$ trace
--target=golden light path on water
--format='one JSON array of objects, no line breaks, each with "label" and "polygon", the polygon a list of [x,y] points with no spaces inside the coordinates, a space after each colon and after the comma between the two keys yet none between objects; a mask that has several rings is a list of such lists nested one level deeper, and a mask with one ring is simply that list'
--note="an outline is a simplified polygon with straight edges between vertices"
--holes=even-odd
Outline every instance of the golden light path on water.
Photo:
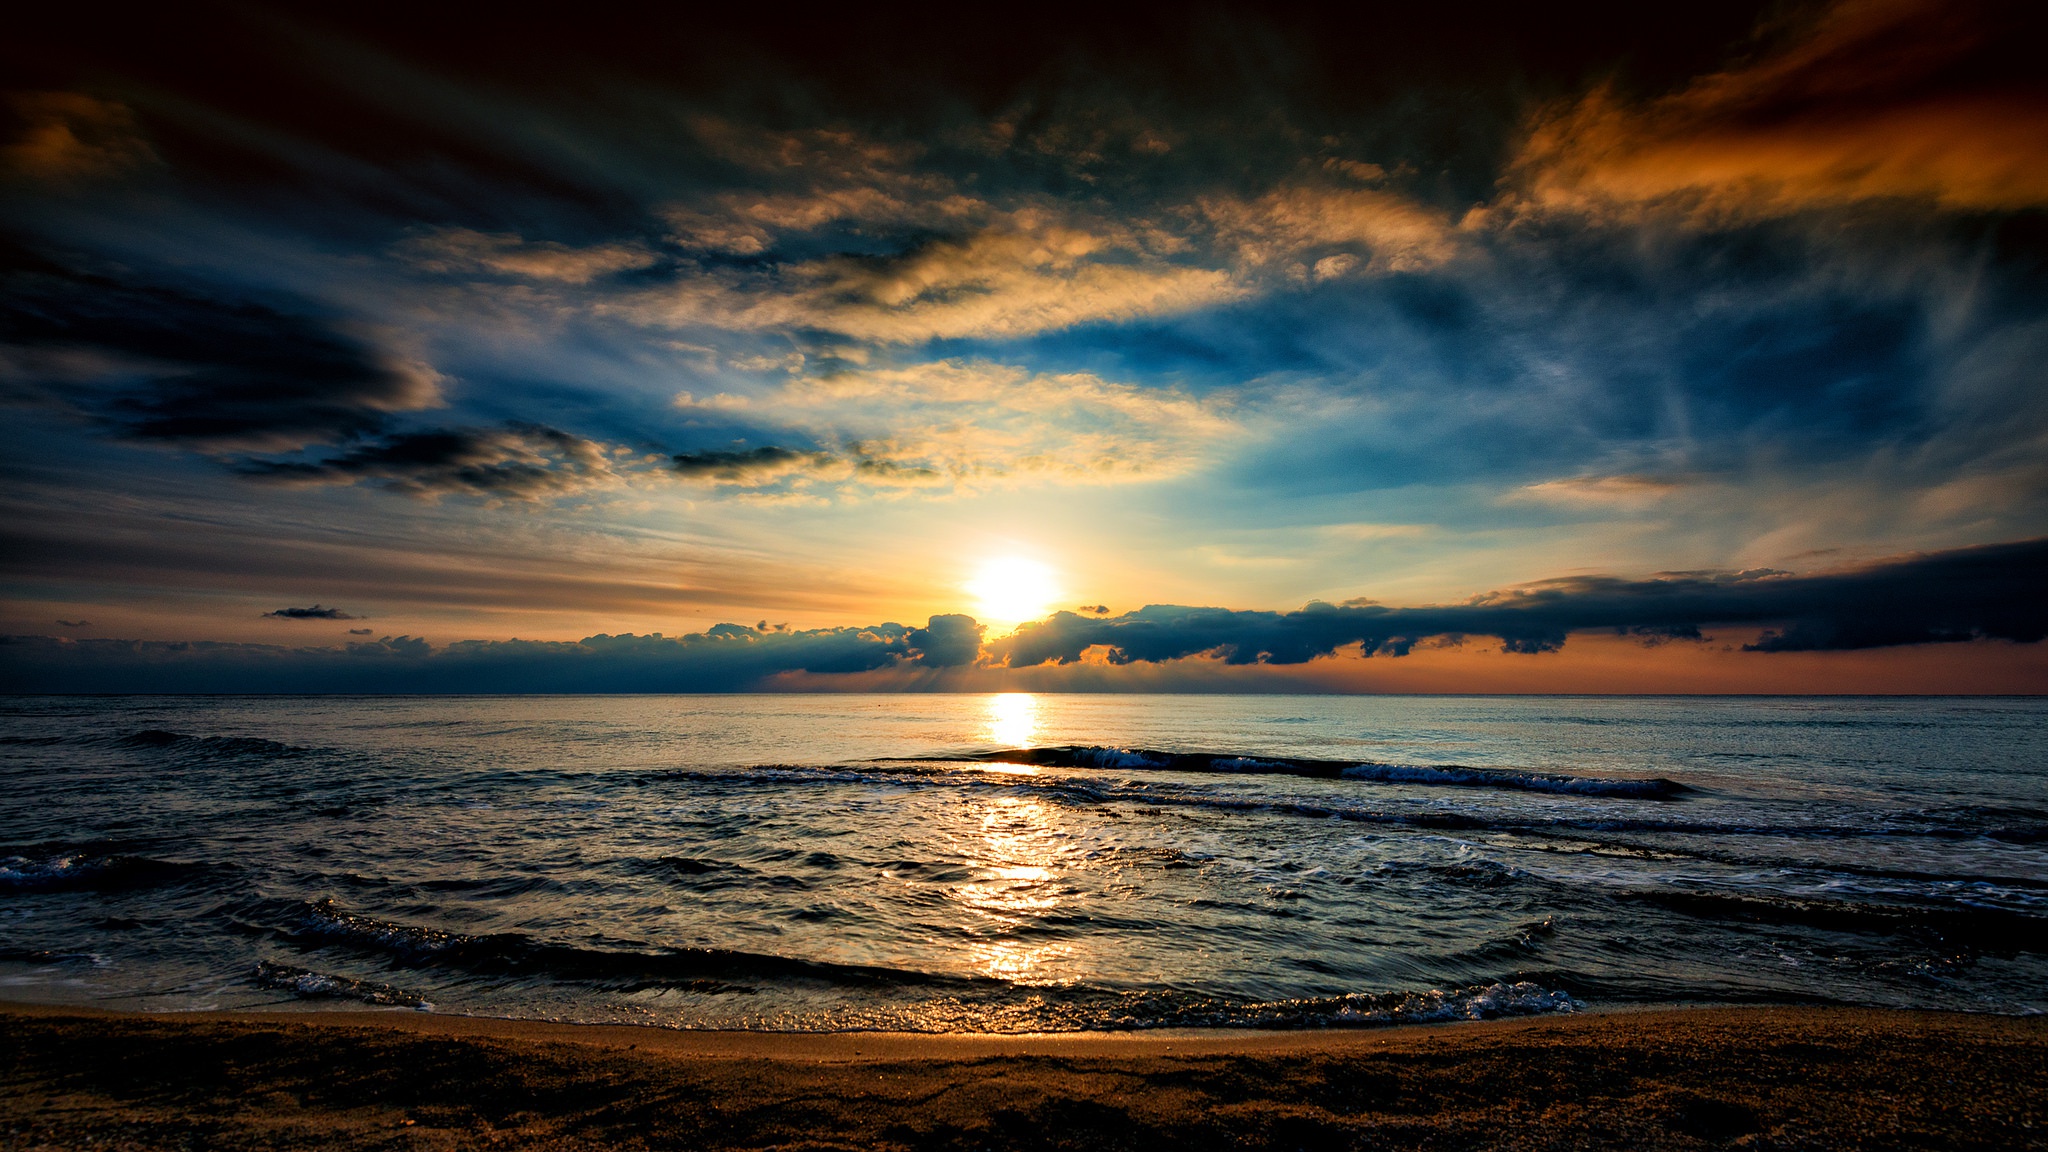
[{"label": "golden light path on water", "polygon": [[[972,948],[977,968],[987,976],[1026,983],[1058,981],[1048,967],[1072,956],[1073,945],[1062,942],[1026,943],[1015,938],[1015,933],[1059,908],[1061,891],[1058,872],[1048,865],[1074,849],[1058,812],[1039,800],[1020,797],[1003,797],[992,800],[981,815],[978,835],[981,851],[975,880],[956,889],[955,896],[981,921]],[[1030,747],[1035,741],[1039,720],[1039,701],[1031,693],[1002,693],[989,696],[984,736],[989,743],[1008,748]],[[1033,766],[990,764],[989,769],[1016,774],[1036,774]]]},{"label": "golden light path on water", "polygon": [[1060,941],[1026,943],[1015,935],[1058,909],[1062,892],[1058,871],[1046,864],[1073,850],[1059,816],[1043,802],[1030,798],[1005,797],[994,800],[981,817],[980,837],[985,853],[976,880],[957,889],[956,897],[982,921],[972,948],[978,969],[987,976],[1025,983],[1053,983],[1060,978],[1047,968],[1072,955],[1073,945]]}]

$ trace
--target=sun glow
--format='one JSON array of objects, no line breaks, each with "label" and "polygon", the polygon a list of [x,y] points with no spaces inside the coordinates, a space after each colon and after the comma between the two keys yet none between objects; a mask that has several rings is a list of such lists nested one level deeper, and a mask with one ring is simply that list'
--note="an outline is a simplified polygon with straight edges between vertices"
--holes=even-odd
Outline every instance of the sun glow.
[{"label": "sun glow", "polygon": [[1060,593],[1052,570],[1042,563],[1021,557],[1006,556],[992,559],[983,564],[966,589],[975,597],[977,620],[999,631],[1011,629],[1020,623],[1046,616]]}]

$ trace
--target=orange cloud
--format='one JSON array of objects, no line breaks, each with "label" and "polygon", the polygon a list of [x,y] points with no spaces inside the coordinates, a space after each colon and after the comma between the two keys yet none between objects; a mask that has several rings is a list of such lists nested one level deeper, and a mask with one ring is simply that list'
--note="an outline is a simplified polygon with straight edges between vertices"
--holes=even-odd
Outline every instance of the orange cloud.
[{"label": "orange cloud", "polygon": [[57,181],[108,176],[157,160],[156,155],[144,139],[132,110],[120,103],[72,92],[40,92],[17,95],[10,101],[26,127],[20,136],[1,151],[6,169],[36,179]]},{"label": "orange cloud", "polygon": [[1666,201],[1724,214],[1770,214],[1889,198],[1929,201],[1952,211],[2001,211],[2048,205],[2048,96],[2040,84],[1980,59],[1997,47],[1998,31],[1986,5],[1917,0],[1844,0],[1784,36],[1779,48],[1707,76],[1664,98],[1636,105],[1607,86],[1538,118],[1508,180],[1525,200],[1541,206],[1582,208]]},{"label": "orange cloud", "polygon": [[[1455,255],[1456,230],[1440,215],[1396,194],[1372,189],[1296,187],[1278,189],[1252,200],[1213,199],[1202,202],[1201,211],[1224,243],[1234,246],[1242,263],[1254,267],[1293,260],[1304,275],[1324,280],[1351,271],[1417,271],[1440,265]],[[1358,170],[1377,169],[1373,165],[1352,164]]]}]

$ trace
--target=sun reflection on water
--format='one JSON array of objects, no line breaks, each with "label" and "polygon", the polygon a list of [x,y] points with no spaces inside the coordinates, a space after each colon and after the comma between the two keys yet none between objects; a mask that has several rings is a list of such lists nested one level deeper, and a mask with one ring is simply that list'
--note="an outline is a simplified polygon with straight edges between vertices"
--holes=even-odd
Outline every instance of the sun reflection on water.
[{"label": "sun reflection on water", "polygon": [[982,814],[981,840],[985,855],[975,881],[955,889],[955,895],[980,921],[972,949],[975,965],[986,976],[1024,983],[1044,983],[1058,980],[1049,967],[1073,955],[1073,945],[1057,939],[1030,939],[1031,929],[1061,906],[1062,887],[1058,871],[1044,865],[1064,854],[1065,833],[1056,811],[1036,799],[1000,798]]},{"label": "sun reflection on water", "polygon": [[1026,748],[1032,745],[1036,734],[1038,703],[1036,697],[1029,693],[1001,693],[989,697],[986,735],[989,742],[1008,748]]}]

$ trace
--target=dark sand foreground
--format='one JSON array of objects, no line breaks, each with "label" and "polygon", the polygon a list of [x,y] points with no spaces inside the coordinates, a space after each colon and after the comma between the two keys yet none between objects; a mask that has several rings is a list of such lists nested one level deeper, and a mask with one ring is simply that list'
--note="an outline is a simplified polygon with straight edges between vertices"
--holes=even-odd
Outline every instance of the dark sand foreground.
[{"label": "dark sand foreground", "polygon": [[1691,1009],[1356,1032],[1049,1037],[795,1036],[536,1024],[394,1012],[129,1015],[0,1004],[0,1125],[9,1149],[473,1148],[1126,1149],[1160,1152],[1216,1148],[2048,1148],[2048,1020],[1820,1009]]}]

